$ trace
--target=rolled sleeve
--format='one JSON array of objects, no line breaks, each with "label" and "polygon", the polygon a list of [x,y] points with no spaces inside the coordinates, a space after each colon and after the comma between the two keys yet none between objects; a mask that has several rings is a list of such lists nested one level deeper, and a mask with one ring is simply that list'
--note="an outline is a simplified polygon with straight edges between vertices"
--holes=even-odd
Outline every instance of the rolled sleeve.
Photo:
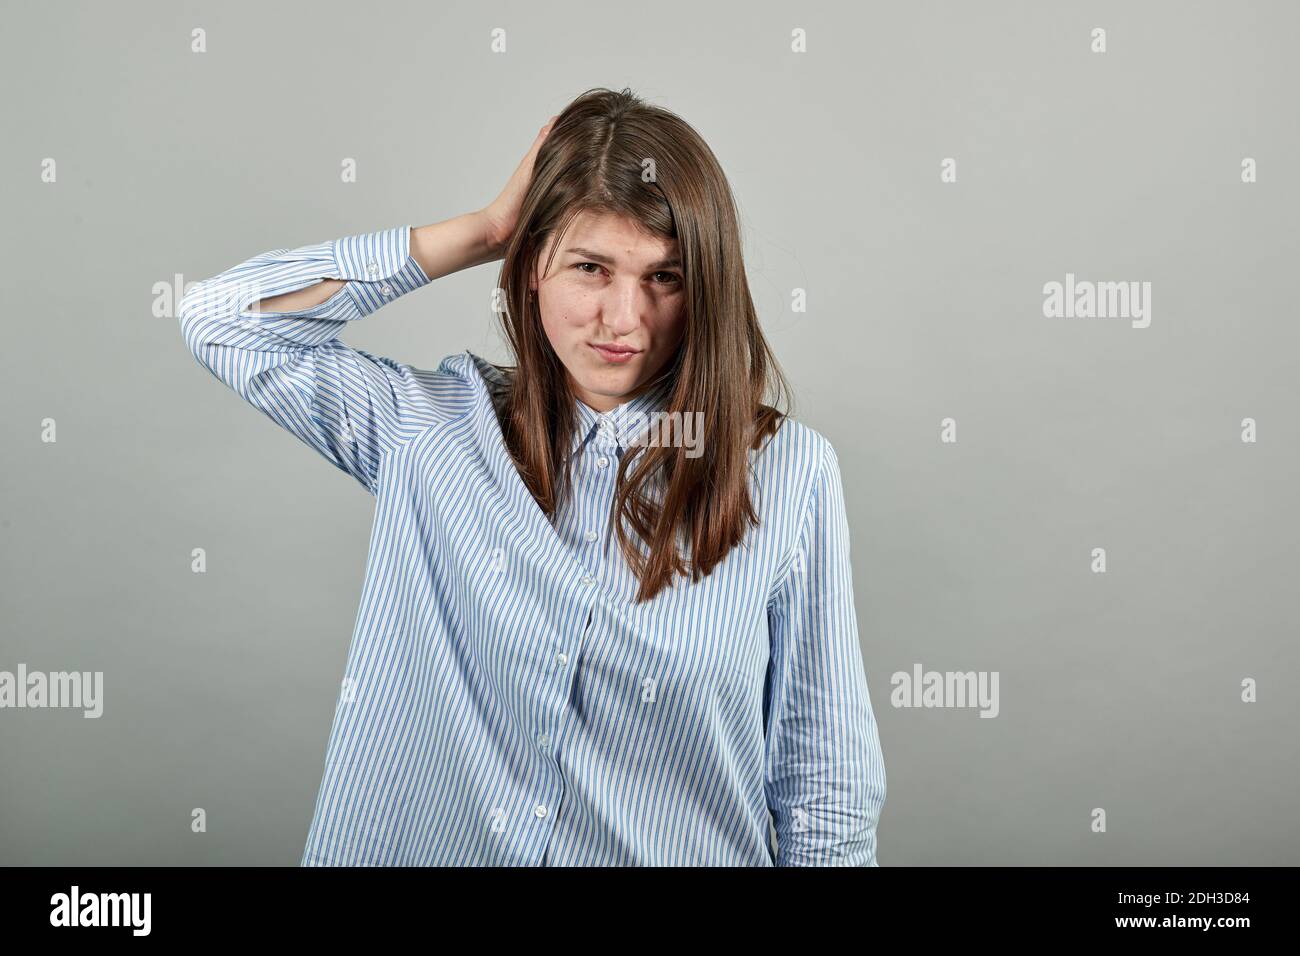
[{"label": "rolled sleeve", "polygon": [[345,237],[333,241],[330,246],[338,278],[352,279],[345,288],[349,293],[358,317],[364,317],[391,301],[430,282],[416,259],[410,255],[410,225],[404,225],[382,231]]}]

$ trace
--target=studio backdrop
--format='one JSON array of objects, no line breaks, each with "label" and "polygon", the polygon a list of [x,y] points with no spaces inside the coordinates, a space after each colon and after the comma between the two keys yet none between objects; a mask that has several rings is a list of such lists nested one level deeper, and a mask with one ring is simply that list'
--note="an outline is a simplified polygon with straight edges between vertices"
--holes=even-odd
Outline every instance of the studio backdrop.
[{"label": "studio backdrop", "polygon": [[[0,851],[0,864],[297,864],[303,851],[360,596],[375,499],[198,368],[180,333],[177,305],[190,286],[260,252],[456,216],[489,202],[547,118],[589,87],[628,88],[690,121],[715,151],[736,193],[751,289],[763,328],[795,393],[794,415],[833,443],[843,475],[861,648],[889,781],[877,839],[880,865],[1259,865],[1300,863],[1297,623],[1300,332],[1295,295],[1300,132],[1296,119],[1298,9],[1294,3],[668,3],[653,4],[69,2],[10,6],[0,42],[4,89],[0,497]],[[498,263],[439,279],[346,331],[347,344],[426,369],[463,350],[507,362],[492,303]],[[32,674],[80,674],[78,698],[29,696]]]}]

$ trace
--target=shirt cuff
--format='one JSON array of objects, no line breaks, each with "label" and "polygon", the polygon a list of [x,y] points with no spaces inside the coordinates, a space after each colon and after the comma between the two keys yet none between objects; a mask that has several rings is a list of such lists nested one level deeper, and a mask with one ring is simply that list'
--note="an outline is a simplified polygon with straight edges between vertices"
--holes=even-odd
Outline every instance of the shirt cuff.
[{"label": "shirt cuff", "polygon": [[410,224],[383,230],[340,238],[332,241],[332,251],[338,278],[349,280],[345,287],[360,316],[366,316],[399,297],[431,282],[410,252]]}]

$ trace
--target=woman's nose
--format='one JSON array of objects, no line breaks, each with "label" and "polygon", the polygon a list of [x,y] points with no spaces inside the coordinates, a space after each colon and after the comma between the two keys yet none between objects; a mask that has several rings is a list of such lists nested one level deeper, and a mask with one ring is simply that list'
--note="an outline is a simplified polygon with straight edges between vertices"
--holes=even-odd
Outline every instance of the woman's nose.
[{"label": "woman's nose", "polygon": [[615,290],[603,305],[602,312],[602,322],[613,334],[623,335],[635,330],[641,322],[640,314],[643,307],[640,289]]}]

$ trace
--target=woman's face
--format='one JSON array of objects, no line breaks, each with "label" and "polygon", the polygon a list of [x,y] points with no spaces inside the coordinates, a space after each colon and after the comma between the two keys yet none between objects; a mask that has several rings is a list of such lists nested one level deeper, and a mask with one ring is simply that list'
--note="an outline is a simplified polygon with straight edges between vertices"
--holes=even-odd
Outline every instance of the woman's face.
[{"label": "woman's face", "polygon": [[607,412],[631,397],[672,359],[684,332],[684,283],[677,242],[645,234],[635,222],[618,215],[583,212],[571,223],[546,275],[538,278],[554,243],[554,232],[546,241],[530,284],[537,297],[543,328],[555,353],[568,372],[575,395],[598,412]]}]

